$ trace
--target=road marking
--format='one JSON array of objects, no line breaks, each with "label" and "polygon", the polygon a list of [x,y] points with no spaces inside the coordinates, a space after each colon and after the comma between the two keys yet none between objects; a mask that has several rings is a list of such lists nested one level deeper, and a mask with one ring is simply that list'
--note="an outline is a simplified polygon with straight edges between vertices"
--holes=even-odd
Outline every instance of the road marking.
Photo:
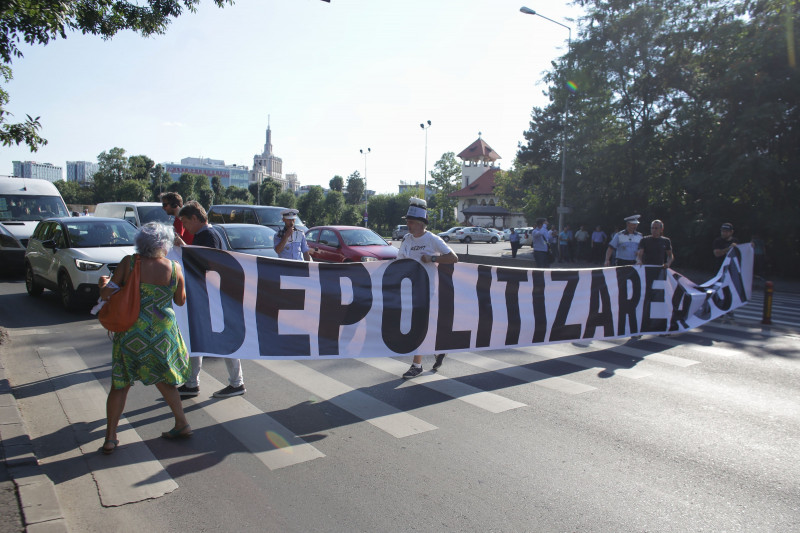
[{"label": "road marking", "polygon": [[289,360],[259,360],[255,362],[283,378],[327,401],[351,413],[393,436],[400,438],[437,429],[437,427],[365,394],[310,368],[297,361]]},{"label": "road marking", "polygon": [[[406,381],[404,386],[408,387],[421,385],[456,399],[493,413],[498,413],[526,406],[526,404],[505,398],[499,395],[485,391],[435,373],[425,373],[411,380]],[[408,368],[407,364],[390,358],[365,358],[357,360],[373,367],[391,374],[400,375]]]},{"label": "road marking", "polygon": [[[622,345],[611,342],[603,341],[592,341],[592,345],[604,349],[608,349],[618,353],[640,358],[649,361],[653,361],[683,368],[700,363],[697,361],[667,354],[653,352],[643,347],[639,348],[632,346]],[[647,340],[659,343],[675,346],[682,344],[681,342],[671,338],[652,336],[654,337],[647,337]]]},{"label": "road marking", "polygon": [[86,457],[98,489],[102,505],[106,507],[117,506],[163,496],[175,490],[179,486],[169,475],[125,417],[121,418],[118,428],[119,450],[108,457],[97,452],[104,442],[106,413],[105,408],[107,393],[88,368],[76,350],[70,347],[64,348],[38,347],[37,351],[50,378],[65,414],[75,432],[82,452]]},{"label": "road marking", "polygon": [[[576,355],[580,352],[568,344],[562,344],[551,346],[540,346],[523,350],[533,356],[542,360],[552,360],[564,358],[563,362],[588,369],[612,371],[615,375],[619,375],[631,379],[637,379],[652,376],[652,373],[642,370],[595,359],[588,356]],[[586,348],[580,347],[585,350]]]},{"label": "road marking", "polygon": [[[202,409],[247,448],[251,453],[271,470],[277,469],[301,463],[326,456],[324,454],[248,401],[241,396],[224,399],[215,399],[203,405]],[[203,371],[200,380],[204,386],[216,390],[222,389],[224,385]],[[197,402],[197,397],[186,403]]]},{"label": "road marking", "polygon": [[569,394],[579,394],[595,390],[596,388],[566,379],[549,375],[544,373],[517,366],[471,352],[450,353],[448,357],[470,365],[501,374],[542,387]]}]

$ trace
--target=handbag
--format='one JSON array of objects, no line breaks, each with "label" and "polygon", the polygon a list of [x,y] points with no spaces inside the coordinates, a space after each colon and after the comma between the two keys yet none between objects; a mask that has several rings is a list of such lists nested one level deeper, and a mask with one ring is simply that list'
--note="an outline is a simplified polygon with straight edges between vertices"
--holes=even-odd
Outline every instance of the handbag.
[{"label": "handbag", "polygon": [[131,274],[121,289],[114,293],[100,310],[98,314],[98,318],[102,326],[109,331],[118,333],[126,331],[134,325],[138,318],[140,310],[140,261],[137,261],[137,255],[133,255],[132,259],[134,263]]}]

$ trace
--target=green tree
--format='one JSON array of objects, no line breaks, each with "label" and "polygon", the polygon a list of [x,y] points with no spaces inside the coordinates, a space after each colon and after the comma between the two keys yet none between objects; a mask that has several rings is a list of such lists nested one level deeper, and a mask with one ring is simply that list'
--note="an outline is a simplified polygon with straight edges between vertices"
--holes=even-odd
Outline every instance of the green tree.
[{"label": "green tree", "polygon": [[95,198],[95,203],[120,200],[118,191],[123,182],[129,178],[129,172],[128,159],[125,155],[125,150],[116,146],[107,152],[105,151],[98,155],[98,164],[99,168],[93,177]]},{"label": "green tree", "polygon": [[301,218],[306,224],[309,227],[325,224],[325,215],[324,192],[321,186],[311,186],[308,191],[298,199],[298,208]]},{"label": "green tree", "polygon": [[58,190],[66,204],[76,204],[81,203],[79,199],[81,187],[77,182],[60,180],[53,183]]},{"label": "green tree", "polygon": [[365,187],[363,179],[360,177],[360,173],[356,169],[347,179],[347,185],[346,202],[351,205],[363,204],[364,200]]},{"label": "green tree", "polygon": [[344,187],[344,179],[340,175],[335,175],[329,182],[329,186],[330,190],[342,192]]},{"label": "green tree", "polygon": [[287,208],[294,208],[297,204],[297,198],[295,194],[291,191],[287,189],[280,193],[276,198],[276,205]]},{"label": "green tree", "polygon": [[330,190],[324,200],[325,218],[327,224],[342,224],[341,220],[346,206],[344,196],[340,191]]},{"label": "green tree", "polygon": [[[29,114],[25,122],[15,124],[6,122],[10,114],[5,110],[10,98],[2,86],[12,79],[11,63],[14,58],[21,58],[23,54],[16,45],[21,41],[34,45],[45,45],[58,38],[66,39],[68,34],[75,32],[100,36],[108,40],[122,30],[132,30],[145,37],[156,34],[164,34],[171,21],[181,15],[185,9],[192,13],[201,0],[152,0],[133,2],[122,0],[95,2],[80,1],[25,0],[0,3],[0,73],[3,81],[0,85],[0,141],[6,146],[24,143],[33,151],[48,142],[37,134],[40,128],[39,117],[33,119]],[[213,0],[221,8],[234,0]]]},{"label": "green tree", "polygon": [[431,179],[428,183],[435,190],[428,207],[434,210],[436,222],[435,226],[444,229],[455,224],[456,220],[454,211],[458,203],[458,199],[448,196],[461,188],[461,165],[457,162],[454,152],[445,152],[435,164],[430,173]]},{"label": "green tree", "polygon": [[235,204],[247,204],[249,205],[254,203],[254,196],[245,188],[233,186],[229,186],[225,191],[226,203]]},{"label": "green tree", "polygon": [[157,200],[161,193],[167,191],[170,186],[173,182],[172,176],[167,172],[161,164],[157,164],[151,171],[151,187],[152,197]]},{"label": "green tree", "polygon": [[251,183],[248,188],[253,197],[260,198],[258,204],[267,206],[276,205],[275,202],[277,196],[280,192],[280,185],[270,178],[264,178],[260,185],[256,183]]},{"label": "green tree", "polygon": [[181,196],[185,203],[192,200],[198,200],[198,192],[196,188],[197,180],[201,176],[189,173],[184,173],[179,176],[177,191]]},{"label": "green tree", "polygon": [[123,182],[117,189],[117,197],[119,201],[151,201],[151,192],[148,183],[142,180],[131,179]]}]

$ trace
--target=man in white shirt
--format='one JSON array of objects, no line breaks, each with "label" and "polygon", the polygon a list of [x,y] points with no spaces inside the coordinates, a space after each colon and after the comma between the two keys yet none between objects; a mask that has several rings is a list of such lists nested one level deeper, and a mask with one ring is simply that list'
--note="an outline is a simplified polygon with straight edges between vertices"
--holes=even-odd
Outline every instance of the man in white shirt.
[{"label": "man in white shirt", "polygon": [[[399,249],[397,259],[413,259],[424,264],[433,263],[453,264],[458,262],[458,257],[448,245],[438,236],[426,230],[427,222],[427,205],[425,200],[411,197],[408,214],[404,217],[407,222],[409,233],[404,236]],[[405,379],[414,378],[422,373],[422,355],[415,355],[410,369],[401,376]],[[437,354],[432,370],[436,372],[441,365],[446,354]]]}]

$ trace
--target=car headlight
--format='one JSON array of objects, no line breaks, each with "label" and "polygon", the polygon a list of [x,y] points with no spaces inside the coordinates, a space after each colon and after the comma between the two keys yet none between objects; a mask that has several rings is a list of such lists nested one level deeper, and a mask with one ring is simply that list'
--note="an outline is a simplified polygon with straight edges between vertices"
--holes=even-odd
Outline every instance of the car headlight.
[{"label": "car headlight", "polygon": [[378,259],[374,257],[370,257],[364,256],[361,259],[362,263],[363,262],[377,261]]},{"label": "car headlight", "polygon": [[85,271],[93,271],[98,270],[103,267],[103,263],[101,263],[79,259],[75,259],[75,264],[78,270]]}]

